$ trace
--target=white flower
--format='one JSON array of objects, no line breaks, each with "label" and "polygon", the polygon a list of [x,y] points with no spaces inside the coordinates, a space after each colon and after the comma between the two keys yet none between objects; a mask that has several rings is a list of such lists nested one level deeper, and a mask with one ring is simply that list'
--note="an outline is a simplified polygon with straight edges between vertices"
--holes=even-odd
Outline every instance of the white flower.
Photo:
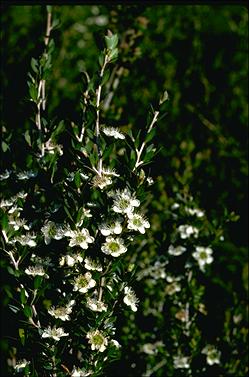
[{"label": "white flower", "polygon": [[125,139],[125,135],[118,130],[117,128],[111,127],[103,127],[102,130],[105,135],[108,136],[114,137],[116,139]]},{"label": "white flower", "polygon": [[71,377],[86,377],[92,374],[94,372],[90,371],[92,370],[88,371],[84,369],[76,368],[75,365],[72,371]]},{"label": "white flower", "polygon": [[175,281],[170,284],[166,285],[165,291],[167,293],[165,294],[172,295],[177,292],[181,291],[181,285]]},{"label": "white flower", "polygon": [[176,356],[173,358],[174,368],[177,369],[189,369],[190,367],[189,361],[189,357],[180,356]]},{"label": "white flower", "polygon": [[143,234],[145,233],[145,228],[150,228],[150,225],[148,221],[141,215],[140,214],[131,212],[131,213],[126,214],[128,215],[128,223],[127,227],[128,229],[138,231]]},{"label": "white flower", "polygon": [[120,343],[116,340],[112,339],[111,341],[110,339],[110,343],[114,345],[115,347],[120,348],[121,347]]},{"label": "white flower", "polygon": [[221,352],[216,349],[213,345],[207,345],[202,351],[203,354],[206,354],[206,360],[209,365],[218,364],[220,363],[220,360]]},{"label": "white flower", "polygon": [[198,246],[194,248],[197,250],[191,255],[197,260],[197,261],[201,270],[204,271],[205,271],[205,266],[206,264],[210,264],[213,262],[213,258],[212,256],[213,250],[210,248],[208,247]]},{"label": "white flower", "polygon": [[6,171],[1,174],[0,175],[0,180],[3,180],[8,179],[11,173],[11,171],[5,170]]},{"label": "white flower", "polygon": [[178,246],[174,247],[173,245],[170,245],[168,249],[168,253],[171,255],[178,256],[183,254],[186,250],[186,248],[182,246]]},{"label": "white flower", "polygon": [[96,350],[102,352],[106,349],[108,342],[107,338],[105,337],[101,331],[97,330],[91,330],[93,331],[89,331],[86,336],[89,340],[88,340],[91,345],[91,349],[94,350]]},{"label": "white flower", "polygon": [[30,230],[29,226],[27,225],[26,224],[26,220],[24,219],[17,218],[13,219],[9,219],[9,224],[12,225],[13,225],[14,230],[19,230],[17,229],[24,228],[26,230]]},{"label": "white flower", "polygon": [[58,318],[64,321],[69,320],[70,320],[69,313],[70,315],[72,311],[72,307],[75,303],[75,300],[71,300],[67,306],[61,307],[57,307],[56,309],[53,305],[48,311],[48,313],[52,316],[56,318]]},{"label": "white flower", "polygon": [[32,171],[22,171],[24,172],[20,172],[16,174],[17,178],[20,180],[24,180],[38,176],[37,175],[37,173]]},{"label": "white flower", "polygon": [[66,264],[70,267],[74,266],[75,263],[80,262],[80,264],[83,260],[83,259],[80,254],[75,254],[73,255],[66,255],[62,257],[61,256],[60,263],[59,261],[60,266],[64,266]]},{"label": "white flower", "polygon": [[137,310],[137,305],[139,301],[135,294],[135,293],[132,288],[128,287],[125,287],[124,291],[125,295],[123,301],[125,304],[131,307],[132,311],[136,312]]},{"label": "white flower", "polygon": [[61,337],[67,336],[70,334],[64,332],[63,328],[59,327],[60,328],[56,328],[55,325],[52,329],[50,326],[44,330],[43,331],[41,337],[44,338],[51,338],[57,341],[59,341]]},{"label": "white flower", "polygon": [[92,280],[92,274],[89,272],[88,272],[83,275],[84,274],[82,274],[76,277],[74,281],[74,291],[78,291],[82,293],[86,293],[89,289],[93,288],[96,284],[96,282],[93,278]]},{"label": "white flower", "polygon": [[171,207],[172,210],[178,209],[180,207],[179,203],[175,202]]},{"label": "white flower", "polygon": [[21,372],[26,366],[30,364],[30,361],[28,361],[25,359],[21,360],[19,360],[14,367],[14,368],[17,372]]},{"label": "white flower", "polygon": [[134,197],[128,189],[127,188],[122,191],[117,190],[115,194],[114,195],[114,202],[112,208],[114,212],[118,213],[127,214],[133,212],[134,208],[135,207],[139,207],[140,203],[140,201]]},{"label": "white flower", "polygon": [[45,276],[43,277],[48,278],[50,277],[46,274],[44,269],[43,266],[39,265],[35,265],[37,266],[32,267],[34,266],[29,266],[29,267],[25,269],[25,273],[29,275],[36,276]]},{"label": "white flower", "polygon": [[105,302],[100,301],[97,299],[92,299],[88,297],[87,300],[87,304],[88,308],[89,308],[94,311],[98,312],[107,311],[107,305],[103,303]]},{"label": "white flower", "polygon": [[121,233],[122,231],[121,221],[117,220],[116,220],[112,222],[107,224],[108,223],[104,223],[99,226],[99,229],[102,235],[107,236],[111,235],[112,234],[117,234],[117,235]]},{"label": "white flower", "polygon": [[101,246],[101,251],[106,254],[108,255],[112,255],[113,257],[117,257],[126,252],[127,250],[128,249],[124,246],[124,242],[123,239],[119,238],[120,237],[115,238],[111,236],[109,236],[106,238],[106,242]]},{"label": "white flower", "polygon": [[88,257],[86,257],[84,261],[84,267],[88,270],[93,270],[101,272],[103,269],[99,262],[92,259]]},{"label": "white flower", "polygon": [[108,186],[112,184],[112,178],[109,176],[103,174],[101,175],[97,175],[93,178],[92,183],[94,187],[99,187],[101,190]]},{"label": "white flower", "polygon": [[26,235],[22,235],[17,237],[13,240],[14,244],[15,242],[19,242],[22,246],[27,246],[34,247],[38,244],[35,241],[36,235],[31,233],[27,233]]},{"label": "white flower", "polygon": [[186,207],[185,210],[188,214],[193,215],[195,215],[200,218],[204,216],[204,212],[202,210],[194,208],[194,209]]},{"label": "white flower", "polygon": [[180,237],[183,239],[189,238],[192,234],[194,238],[198,237],[199,230],[191,225],[180,225],[178,228],[179,234],[180,232]]},{"label": "white flower", "polygon": [[47,221],[41,229],[41,233],[42,232],[44,236],[45,244],[47,245],[51,242],[51,238],[52,239],[60,240],[64,236],[62,227],[56,224],[52,221]]},{"label": "white flower", "polygon": [[74,246],[79,246],[83,249],[87,249],[89,243],[93,243],[94,242],[94,238],[91,236],[90,235],[88,230],[84,228],[79,231],[72,231],[68,233],[67,233],[71,239],[69,245],[69,246],[73,247]]}]

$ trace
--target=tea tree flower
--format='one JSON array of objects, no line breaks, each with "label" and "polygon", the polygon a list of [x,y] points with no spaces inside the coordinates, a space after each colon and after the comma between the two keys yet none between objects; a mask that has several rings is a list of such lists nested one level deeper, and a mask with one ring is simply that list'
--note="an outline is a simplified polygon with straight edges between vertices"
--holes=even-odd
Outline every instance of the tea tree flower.
[{"label": "tea tree flower", "polygon": [[71,231],[69,236],[71,239],[69,245],[69,246],[73,247],[74,246],[79,246],[83,249],[87,249],[88,248],[88,244],[94,242],[94,238],[91,236],[90,235],[88,230],[84,228],[79,231]]},{"label": "tea tree flower", "polygon": [[115,234],[117,235],[121,233],[122,231],[121,221],[120,220],[116,220],[110,223],[104,223],[99,226],[99,229],[102,235],[107,236],[112,235],[110,234]]},{"label": "tea tree flower", "polygon": [[109,236],[106,238],[106,242],[101,246],[101,251],[106,254],[108,255],[112,255],[113,257],[117,257],[126,252],[127,250],[128,249],[124,246],[124,242],[123,239],[119,238],[120,237],[115,238],[111,236]]},{"label": "tea tree flower", "polygon": [[175,256],[179,256],[183,254],[186,250],[186,248],[182,246],[179,246],[181,245],[175,247],[172,245],[170,245],[168,249],[168,253],[171,255]]},{"label": "tea tree flower", "polygon": [[127,214],[133,212],[134,208],[135,207],[139,207],[140,203],[140,201],[134,197],[128,189],[127,188],[122,191],[117,190],[115,194],[114,195],[114,202],[112,208],[114,212],[123,214]]},{"label": "tea tree flower", "polygon": [[25,269],[25,273],[29,275],[36,276],[44,276],[45,278],[49,278],[49,277],[46,273],[43,267],[44,266],[38,265],[36,266],[29,266],[29,267]]},{"label": "tea tree flower", "polygon": [[196,238],[198,237],[199,230],[191,225],[180,225],[178,228],[179,233],[181,238],[184,239],[188,238],[192,236]]},{"label": "tea tree flower", "polygon": [[176,282],[172,282],[172,283],[167,285],[165,289],[166,294],[171,295],[172,295],[177,292],[181,291],[181,286],[180,284]]},{"label": "tea tree flower", "polygon": [[27,233],[26,235],[22,235],[17,237],[13,240],[14,244],[15,242],[19,242],[22,246],[27,246],[34,247],[38,244],[35,241],[36,235],[32,233]]},{"label": "tea tree flower", "polygon": [[214,346],[210,345],[207,345],[202,351],[202,353],[206,355],[206,360],[208,365],[220,364],[220,360],[221,352],[217,350]]},{"label": "tea tree flower", "polygon": [[21,360],[19,360],[14,367],[14,368],[18,373],[22,371],[26,366],[30,364],[30,361],[28,361],[25,359]]},{"label": "tea tree flower", "polygon": [[107,305],[103,303],[105,302],[100,301],[97,299],[95,299],[87,298],[87,304],[88,308],[94,311],[98,312],[107,311]]},{"label": "tea tree flower", "polygon": [[92,374],[94,372],[90,371],[92,370],[88,371],[84,369],[76,368],[75,365],[72,371],[71,377],[86,377]]},{"label": "tea tree flower", "polygon": [[58,318],[64,321],[70,320],[69,314],[73,313],[72,312],[72,308],[75,303],[75,300],[71,300],[68,304],[67,306],[63,306],[55,308],[53,305],[48,311],[49,314],[55,318]]},{"label": "tea tree flower", "polygon": [[125,135],[121,132],[117,129],[119,128],[109,127],[104,127],[103,126],[102,131],[106,136],[114,137],[116,139],[125,139]]},{"label": "tea tree flower", "polygon": [[5,170],[4,172],[0,174],[0,180],[3,180],[8,179],[11,173],[11,171]]},{"label": "tea tree flower", "polygon": [[190,367],[189,361],[189,357],[182,356],[180,355],[181,356],[176,356],[173,358],[174,368],[177,369],[189,369]]},{"label": "tea tree flower", "polygon": [[44,330],[43,331],[41,337],[44,338],[51,338],[57,341],[59,341],[61,337],[67,336],[70,334],[64,332],[63,328],[59,327],[60,328],[56,328],[55,325],[52,329],[50,326]]},{"label": "tea tree flower", "polygon": [[92,280],[92,274],[89,272],[88,272],[83,275],[84,274],[82,274],[76,277],[74,281],[74,291],[78,291],[82,293],[86,293],[89,289],[93,288],[96,284],[96,282],[93,278]]},{"label": "tea tree flower", "polygon": [[137,305],[139,301],[135,294],[135,293],[132,288],[128,287],[125,287],[124,291],[125,295],[123,301],[125,304],[131,307],[132,311],[136,312],[137,310]]},{"label": "tea tree flower", "polygon": [[99,175],[98,174],[93,178],[92,183],[94,187],[98,187],[102,190],[106,187],[112,184],[112,178],[110,176],[104,175],[105,174]]},{"label": "tea tree flower", "polygon": [[88,341],[91,345],[91,349],[94,350],[101,352],[104,352],[108,344],[108,340],[107,339],[101,331],[97,330],[91,330],[93,331],[89,331],[86,336],[89,340]]},{"label": "tea tree flower", "polygon": [[54,239],[59,240],[64,236],[62,227],[59,226],[52,221],[48,221],[41,229],[42,234],[43,232],[45,242],[47,246],[51,241],[51,239]]},{"label": "tea tree flower", "polygon": [[99,262],[92,259],[88,257],[86,257],[84,261],[84,267],[88,270],[92,270],[101,272],[103,269]]},{"label": "tea tree flower", "polygon": [[197,261],[201,270],[205,272],[205,268],[206,264],[210,264],[213,262],[213,258],[212,256],[213,250],[210,248],[209,247],[197,246],[195,249],[197,250],[193,253],[192,254],[193,256]]},{"label": "tea tree flower", "polygon": [[199,219],[200,218],[204,216],[204,212],[201,210],[196,208],[192,209],[194,208],[190,208],[186,207],[185,210],[188,214],[194,216],[192,215],[196,215]]},{"label": "tea tree flower", "polygon": [[69,266],[70,267],[74,266],[75,263],[80,262],[80,264],[83,260],[82,256],[78,254],[71,255],[67,254],[69,255],[62,256],[59,263],[61,265],[59,266],[64,266],[65,264]]},{"label": "tea tree flower", "polygon": [[138,231],[143,234],[145,233],[145,228],[150,228],[150,225],[148,221],[141,215],[140,214],[131,212],[132,213],[128,213],[128,223],[127,227],[128,229]]}]

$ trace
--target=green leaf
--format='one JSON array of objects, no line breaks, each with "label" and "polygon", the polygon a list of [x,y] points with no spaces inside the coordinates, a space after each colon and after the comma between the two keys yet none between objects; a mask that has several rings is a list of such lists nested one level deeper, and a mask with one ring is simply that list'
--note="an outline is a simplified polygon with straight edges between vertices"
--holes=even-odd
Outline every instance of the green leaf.
[{"label": "green leaf", "polygon": [[21,289],[20,295],[21,303],[24,304],[27,302],[27,298],[25,294],[25,290],[26,289],[22,288]]},{"label": "green leaf", "polygon": [[113,49],[109,55],[109,60],[110,62],[115,60],[116,58],[117,60],[118,54],[118,49],[116,48],[114,49]]},{"label": "green leaf", "polygon": [[60,20],[58,19],[54,19],[52,23],[52,28],[54,29],[60,24]]},{"label": "green leaf", "polygon": [[51,5],[47,5],[46,8],[48,13],[52,13],[52,6]]},{"label": "green leaf", "polygon": [[21,342],[24,347],[25,341],[25,332],[23,328],[19,328],[18,331]]},{"label": "green leaf", "polygon": [[80,173],[81,172],[77,171],[74,176],[74,181],[77,188],[79,188],[81,184],[81,180]]},{"label": "green leaf", "polygon": [[155,135],[156,131],[156,129],[152,129],[150,132],[150,133],[147,134],[145,140],[146,143],[152,140]]},{"label": "green leaf", "polygon": [[32,311],[32,308],[30,306],[26,305],[25,305],[23,310],[24,314],[27,318],[32,318],[32,313],[33,315]]},{"label": "green leaf", "polygon": [[101,82],[101,85],[105,85],[105,83],[109,80],[110,76],[110,69],[107,69],[104,73],[104,75]]},{"label": "green leaf", "polygon": [[67,207],[65,206],[64,205],[64,209],[66,213],[71,220],[73,223],[74,221]]},{"label": "green leaf", "polygon": [[118,44],[118,35],[116,34],[112,34],[114,35],[105,36],[105,39],[106,47],[111,50],[115,49],[115,48]]},{"label": "green leaf", "polygon": [[65,128],[65,124],[63,120],[61,120],[55,130],[52,132],[51,137],[52,141],[54,141],[57,136],[63,132]]},{"label": "green leaf", "polygon": [[31,146],[31,138],[29,132],[29,130],[26,130],[24,134],[24,137],[29,146]]},{"label": "green leaf", "polygon": [[34,289],[39,289],[39,287],[40,287],[43,280],[43,277],[41,276],[35,276],[34,283]]},{"label": "green leaf", "polygon": [[38,73],[38,64],[37,60],[32,57],[31,62],[31,67],[35,73]]},{"label": "green leaf", "polygon": [[37,93],[38,95],[37,88],[34,86],[36,85],[30,84],[29,91],[30,96],[33,101],[36,102],[37,98]]},{"label": "green leaf", "polygon": [[2,141],[2,149],[4,153],[9,149],[9,148],[8,144],[4,141]]}]

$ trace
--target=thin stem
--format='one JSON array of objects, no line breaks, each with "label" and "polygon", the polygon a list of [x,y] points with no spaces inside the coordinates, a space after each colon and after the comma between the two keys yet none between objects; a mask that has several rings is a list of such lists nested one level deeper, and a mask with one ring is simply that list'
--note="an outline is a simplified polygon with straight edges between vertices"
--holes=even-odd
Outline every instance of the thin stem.
[{"label": "thin stem", "polygon": [[[96,144],[97,144],[99,160],[98,165],[98,174],[101,175],[102,173],[102,158],[99,144],[100,126],[100,108],[99,110],[100,102],[101,98],[102,84],[100,83],[97,89],[96,93],[97,97],[96,104],[97,109],[96,120],[95,130],[96,138]],[[100,75],[100,79],[102,79],[104,74],[105,68],[107,64],[108,60],[107,56],[105,54],[105,57],[103,65],[101,69]]]},{"label": "thin stem", "polygon": [[[133,171],[140,165],[144,162],[142,161],[141,160],[141,156],[143,151],[146,144],[146,141],[144,141],[141,146],[139,150],[136,147],[137,158],[136,163],[133,169]],[[158,118],[159,112],[160,111],[155,111],[154,114],[154,116],[148,129],[147,133],[151,133],[150,132],[152,129]]]}]

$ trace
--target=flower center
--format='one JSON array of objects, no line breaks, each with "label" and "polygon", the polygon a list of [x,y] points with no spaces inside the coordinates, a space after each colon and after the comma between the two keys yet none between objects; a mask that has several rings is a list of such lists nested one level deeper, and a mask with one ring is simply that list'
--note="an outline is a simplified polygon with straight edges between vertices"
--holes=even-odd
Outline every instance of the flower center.
[{"label": "flower center", "polygon": [[109,245],[109,249],[114,252],[118,251],[119,250],[119,246],[117,242],[111,242]]}]

